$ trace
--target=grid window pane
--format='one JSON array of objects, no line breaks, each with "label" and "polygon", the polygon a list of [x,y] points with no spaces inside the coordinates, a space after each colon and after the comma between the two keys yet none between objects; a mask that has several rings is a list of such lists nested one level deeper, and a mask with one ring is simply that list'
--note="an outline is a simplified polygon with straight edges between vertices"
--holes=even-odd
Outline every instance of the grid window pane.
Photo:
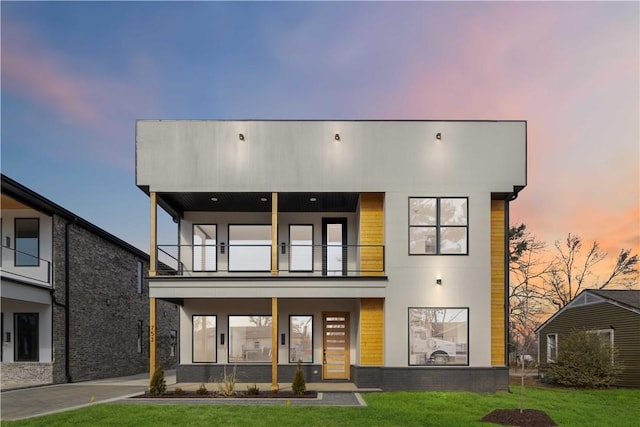
[{"label": "grid window pane", "polygon": [[440,225],[459,225],[463,226],[467,225],[467,198],[444,198],[440,200]]},{"label": "grid window pane", "polygon": [[437,211],[436,205],[437,199],[433,198],[410,198],[410,225],[436,225]]},{"label": "grid window pane", "polygon": [[410,254],[436,254],[436,227],[410,227]]},{"label": "grid window pane", "polygon": [[467,231],[466,227],[440,227],[440,254],[463,254],[467,252]]}]

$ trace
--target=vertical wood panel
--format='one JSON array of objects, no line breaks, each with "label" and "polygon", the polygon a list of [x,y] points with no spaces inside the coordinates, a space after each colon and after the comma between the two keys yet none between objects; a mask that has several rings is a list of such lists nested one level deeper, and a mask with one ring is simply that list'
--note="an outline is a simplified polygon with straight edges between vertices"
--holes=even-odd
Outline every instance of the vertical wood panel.
[{"label": "vertical wood panel", "polygon": [[383,250],[384,238],[384,193],[361,193],[360,198],[360,228],[359,232],[361,248],[360,249],[360,266],[361,274],[365,276],[384,275],[384,254]]},{"label": "vertical wood panel", "polygon": [[491,360],[492,366],[503,366],[506,364],[505,355],[505,318],[506,314],[505,309],[505,274],[505,259],[506,255],[505,251],[506,237],[506,201],[498,200],[492,200],[491,203]]},{"label": "vertical wood panel", "polygon": [[380,298],[362,298],[360,301],[360,366],[383,366],[384,362],[384,299]]}]

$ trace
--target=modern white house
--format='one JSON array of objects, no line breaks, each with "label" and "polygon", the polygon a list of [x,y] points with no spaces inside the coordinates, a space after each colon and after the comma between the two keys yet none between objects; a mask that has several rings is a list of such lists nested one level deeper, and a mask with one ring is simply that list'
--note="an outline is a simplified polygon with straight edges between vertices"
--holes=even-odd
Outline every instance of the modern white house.
[{"label": "modern white house", "polygon": [[[507,350],[508,226],[509,204],[526,185],[527,140],[526,121],[371,121],[139,120],[136,129],[136,183],[150,198],[150,286],[152,343],[156,300],[179,304],[180,336],[177,378],[179,382],[218,381],[225,369],[235,367],[242,382],[271,382],[273,389],[292,380],[297,362],[301,362],[307,381],[350,381],[361,387],[375,387],[387,390],[495,390],[508,388]],[[157,207],[168,212],[179,226],[176,241],[157,242]],[[151,367],[156,365],[152,348]]]}]

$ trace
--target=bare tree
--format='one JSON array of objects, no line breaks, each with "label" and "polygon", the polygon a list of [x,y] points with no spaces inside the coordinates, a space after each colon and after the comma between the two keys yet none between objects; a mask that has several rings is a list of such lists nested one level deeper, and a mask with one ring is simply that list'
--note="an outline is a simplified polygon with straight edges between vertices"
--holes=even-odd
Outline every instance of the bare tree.
[{"label": "bare tree", "polygon": [[580,291],[589,288],[602,289],[615,286],[631,286],[637,278],[638,254],[631,255],[631,249],[624,249],[620,251],[613,268],[604,281],[600,282],[598,277],[594,273],[594,267],[607,258],[607,253],[602,251],[597,241],[593,241],[586,251],[583,251],[583,242],[579,236],[569,233],[564,241],[554,241],[555,255],[548,267],[548,271],[544,278],[545,286],[544,298],[558,309],[564,308]]},{"label": "bare tree", "polygon": [[542,315],[546,310],[542,277],[548,273],[548,265],[543,258],[546,244],[538,239],[526,229],[525,223],[510,226],[509,233],[509,266],[510,270],[509,307],[509,321],[511,338],[516,346],[515,350],[517,355],[529,354],[535,342],[535,330],[540,323]]}]

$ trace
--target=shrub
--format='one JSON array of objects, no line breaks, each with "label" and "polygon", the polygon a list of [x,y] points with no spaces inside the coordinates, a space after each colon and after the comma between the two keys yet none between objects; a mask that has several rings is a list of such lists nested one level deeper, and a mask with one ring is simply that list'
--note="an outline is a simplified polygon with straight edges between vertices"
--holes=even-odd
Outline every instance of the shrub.
[{"label": "shrub", "polygon": [[297,395],[301,395],[305,393],[306,389],[306,385],[304,376],[303,372],[301,368],[301,361],[298,361],[295,375],[294,380],[292,384],[292,389],[293,393]]},{"label": "shrub", "polygon": [[591,388],[609,387],[615,384],[622,370],[621,364],[617,361],[618,357],[617,352],[605,338],[597,334],[583,330],[576,330],[559,340],[557,360],[549,366],[547,373],[549,382],[561,385],[578,387]]},{"label": "shrub", "polygon": [[209,392],[208,391],[204,383],[202,383],[196,390],[196,394],[201,395],[205,395]]},{"label": "shrub", "polygon": [[149,390],[150,394],[155,395],[159,395],[163,394],[166,390],[166,382],[164,376],[164,372],[162,366],[159,365],[154,372],[150,382]]},{"label": "shrub", "polygon": [[259,387],[255,384],[252,386],[247,386],[247,394],[250,395],[258,395],[259,393]]},{"label": "shrub", "polygon": [[233,371],[228,374],[226,370],[226,366],[224,367],[224,371],[223,376],[221,380],[218,384],[218,388],[220,393],[224,396],[233,396],[235,387],[237,380],[237,367],[234,365]]},{"label": "shrub", "polygon": [[182,395],[184,392],[182,388],[180,387],[176,387],[174,390],[174,394],[177,395]]}]

